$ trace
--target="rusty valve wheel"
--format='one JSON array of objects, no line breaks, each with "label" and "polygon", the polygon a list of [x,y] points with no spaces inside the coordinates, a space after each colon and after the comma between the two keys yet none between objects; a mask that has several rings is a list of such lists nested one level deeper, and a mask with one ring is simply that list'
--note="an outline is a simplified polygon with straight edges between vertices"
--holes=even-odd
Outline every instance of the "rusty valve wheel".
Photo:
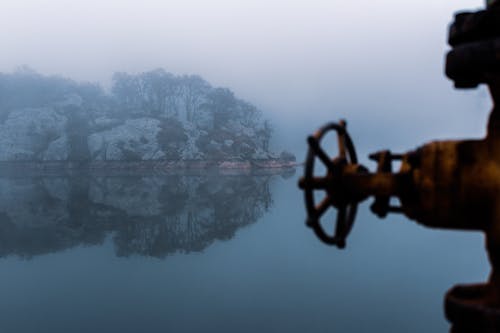
[{"label": "rusty valve wheel", "polygon": [[[355,219],[358,201],[351,199],[347,188],[343,186],[342,176],[345,170],[357,163],[357,158],[353,143],[349,135],[346,130],[346,124],[344,120],[337,123],[330,123],[321,128],[308,138],[309,149],[305,163],[304,172],[304,177],[299,180],[299,187],[304,190],[305,202],[307,213],[307,217],[306,224],[313,229],[318,238],[327,244],[336,246],[343,249],[346,245],[346,239],[351,229]],[[329,131],[336,131],[338,140],[339,155],[331,159],[320,145],[322,139]],[[335,228],[332,234],[327,233],[320,223],[321,217],[332,207],[338,209]],[[316,157],[325,165],[327,171],[325,177],[317,177],[313,176]],[[315,204],[314,191],[325,191],[326,196],[319,204]]]}]

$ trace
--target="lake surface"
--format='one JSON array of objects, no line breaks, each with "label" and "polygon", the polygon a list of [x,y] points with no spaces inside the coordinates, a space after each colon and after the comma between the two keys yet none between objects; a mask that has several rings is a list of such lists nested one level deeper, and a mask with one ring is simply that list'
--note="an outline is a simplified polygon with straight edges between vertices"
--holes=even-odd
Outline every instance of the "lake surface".
[{"label": "lake surface", "polygon": [[0,176],[0,332],[353,332],[447,332],[450,328],[444,317],[442,305],[444,294],[453,284],[484,281],[487,277],[489,269],[482,234],[429,230],[397,215],[381,220],[370,213],[367,203],[361,204],[357,220],[344,251],[323,245],[304,224],[305,214],[301,193],[297,187],[299,168],[295,174],[273,175],[170,174],[114,175],[77,174],[57,175]]}]

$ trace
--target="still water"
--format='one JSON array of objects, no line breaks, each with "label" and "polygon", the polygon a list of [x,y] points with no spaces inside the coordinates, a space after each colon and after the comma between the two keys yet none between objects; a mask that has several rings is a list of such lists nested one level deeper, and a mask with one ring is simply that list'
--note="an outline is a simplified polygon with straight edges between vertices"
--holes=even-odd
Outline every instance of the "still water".
[{"label": "still water", "polygon": [[140,174],[108,175],[88,174],[0,176],[0,332],[356,332],[447,332],[449,328],[442,311],[443,295],[453,284],[486,280],[488,272],[488,264],[482,234],[429,230],[396,215],[381,221],[370,214],[367,203],[361,205],[357,221],[344,251],[322,245],[303,224],[305,216],[301,194],[296,185],[301,170],[295,173],[243,175],[227,174]]}]

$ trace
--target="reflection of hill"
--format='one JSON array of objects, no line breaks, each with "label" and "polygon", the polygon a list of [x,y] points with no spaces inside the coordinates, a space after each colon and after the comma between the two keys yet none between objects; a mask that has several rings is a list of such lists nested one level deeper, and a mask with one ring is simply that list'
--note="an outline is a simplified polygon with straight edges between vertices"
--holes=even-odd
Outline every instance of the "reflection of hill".
[{"label": "reflection of hill", "polygon": [[118,256],[127,256],[135,254],[158,257],[162,257],[177,252],[201,251],[216,240],[225,240],[233,237],[237,229],[257,221],[269,208],[272,203],[269,182],[272,176],[256,176],[240,175],[236,176],[206,175],[117,176],[113,177],[82,174],[76,176],[0,178],[0,256],[15,254],[26,257],[63,250],[74,246],[100,244],[108,235],[112,235]]}]

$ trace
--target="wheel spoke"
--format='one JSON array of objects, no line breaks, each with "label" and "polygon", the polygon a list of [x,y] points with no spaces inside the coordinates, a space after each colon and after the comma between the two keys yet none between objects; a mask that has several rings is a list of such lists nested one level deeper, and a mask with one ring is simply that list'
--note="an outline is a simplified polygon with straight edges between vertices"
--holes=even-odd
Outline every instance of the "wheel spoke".
[{"label": "wheel spoke", "polygon": [[346,244],[346,243],[345,239],[347,235],[346,230],[348,230],[348,227],[346,225],[346,213],[347,207],[345,206],[341,206],[338,210],[336,226],[335,228],[334,241],[336,246],[341,249],[345,248]]},{"label": "wheel spoke", "polygon": [[335,168],[333,163],[332,161],[320,146],[317,140],[313,137],[309,137],[308,140],[309,145],[311,149],[312,149],[314,153],[323,163],[329,170],[333,170]]},{"label": "wheel spoke", "polygon": [[355,204],[350,206],[348,215],[347,219],[348,218],[345,231],[344,237],[348,237],[347,236],[350,232],[353,226],[355,218],[356,218],[357,210],[357,204]]},{"label": "wheel spoke", "polygon": [[327,196],[328,197],[324,198],[320,204],[316,206],[315,215],[317,216],[314,216],[318,219],[326,212],[331,205],[331,201],[329,197]]},{"label": "wheel spoke", "polygon": [[345,229],[346,219],[346,206],[342,206],[338,208],[337,218],[335,231],[335,235],[341,237],[342,239],[343,230]]},{"label": "wheel spoke", "polygon": [[328,178],[324,177],[313,177],[308,179],[304,178],[301,178],[299,182],[299,187],[304,190],[309,189],[314,189],[318,190],[325,189],[328,187]]},{"label": "wheel spoke", "polygon": [[345,140],[345,132],[339,131],[338,134],[338,141],[339,157],[343,159],[347,158],[346,157]]}]

